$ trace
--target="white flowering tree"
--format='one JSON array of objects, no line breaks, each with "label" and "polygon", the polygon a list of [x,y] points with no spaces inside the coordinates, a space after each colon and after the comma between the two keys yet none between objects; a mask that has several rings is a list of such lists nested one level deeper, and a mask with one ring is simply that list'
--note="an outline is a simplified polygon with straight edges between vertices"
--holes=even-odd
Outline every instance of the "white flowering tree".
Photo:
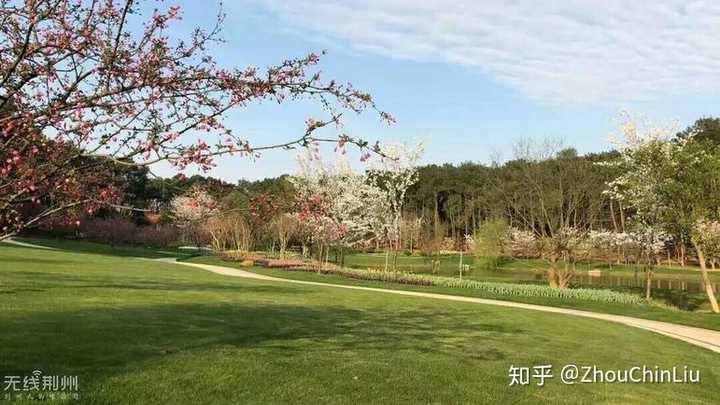
[{"label": "white flowering tree", "polygon": [[386,271],[388,266],[389,251],[393,251],[393,269],[397,269],[397,257],[402,245],[402,217],[406,194],[408,190],[418,180],[418,165],[424,151],[424,143],[419,143],[412,145],[401,143],[395,143],[378,146],[382,156],[370,163],[368,174],[370,181],[375,187],[384,191],[387,209],[384,217],[385,238],[389,249],[386,253]]},{"label": "white flowering tree", "polygon": [[625,262],[626,256],[626,252],[632,249],[635,245],[633,233],[627,232],[617,232],[605,230],[591,230],[588,234],[589,242],[593,248],[603,253],[607,260],[608,264],[612,269],[613,260],[618,264]]},{"label": "white flowering tree", "polygon": [[509,232],[509,236],[507,239],[507,245],[506,249],[512,257],[519,257],[524,258],[537,257],[538,253],[538,241],[534,232],[515,228],[511,228]]},{"label": "white flowering tree", "polygon": [[681,139],[672,139],[677,130],[675,126],[660,127],[629,120],[620,127],[624,138],[616,145],[621,157],[618,162],[622,169],[622,174],[609,184],[608,193],[617,200],[625,202],[634,208],[639,222],[661,228],[673,235],[680,247],[689,241],[695,249],[700,264],[702,281],[713,312],[719,313],[720,309],[707,273],[705,255],[705,246],[698,230],[698,224],[716,219],[720,211],[720,202],[715,198],[720,192],[720,152],[716,146],[694,140],[692,133]]},{"label": "white flowering tree", "polygon": [[630,233],[631,239],[637,254],[636,259],[636,263],[640,263],[643,265],[646,277],[646,299],[650,300],[651,296],[653,269],[661,254],[666,248],[671,239],[669,235],[657,227],[647,224],[637,224],[634,231]]},{"label": "white flowering tree", "polygon": [[715,270],[717,264],[720,259],[720,221],[701,220],[696,223],[693,237],[702,248],[703,257],[698,259],[701,260],[710,262],[712,270]]},{"label": "white flowering tree", "polygon": [[345,248],[365,246],[384,235],[384,216],[388,209],[388,203],[385,192],[371,183],[365,175],[355,173],[346,159],[341,158],[333,162],[324,162],[314,150],[309,150],[299,156],[299,173],[289,179],[295,187],[298,206],[298,218],[304,229],[304,234],[309,242],[318,249],[320,261],[326,261],[331,247],[336,248],[340,256],[339,261],[342,266]]}]

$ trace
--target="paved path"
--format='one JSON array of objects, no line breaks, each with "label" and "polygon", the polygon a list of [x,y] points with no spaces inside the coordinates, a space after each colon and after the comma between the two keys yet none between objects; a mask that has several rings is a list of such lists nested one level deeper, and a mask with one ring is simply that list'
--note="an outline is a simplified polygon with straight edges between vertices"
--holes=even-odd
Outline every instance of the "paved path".
[{"label": "paved path", "polygon": [[[664,335],[720,353],[720,331],[711,330],[657,321],[636,318],[625,316],[554,307],[497,300],[432,293],[377,288],[296,280],[273,277],[227,267],[194,263],[176,262],[178,264],[197,268],[223,275],[269,281],[308,285],[367,291],[416,297],[420,297],[507,307],[578,316],[614,322],[650,331]],[[176,260],[170,258],[157,260],[169,262],[173,262]]]}]

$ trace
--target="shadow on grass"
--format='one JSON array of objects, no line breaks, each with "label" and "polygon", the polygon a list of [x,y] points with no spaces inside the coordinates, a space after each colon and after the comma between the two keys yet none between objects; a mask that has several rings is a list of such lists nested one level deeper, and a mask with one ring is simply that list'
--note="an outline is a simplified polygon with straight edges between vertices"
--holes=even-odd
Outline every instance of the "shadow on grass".
[{"label": "shadow on grass", "polygon": [[150,279],[125,277],[114,280],[108,277],[101,277],[79,276],[59,273],[22,271],[11,271],[4,274],[13,278],[13,284],[5,285],[0,293],[9,294],[20,292],[36,292],[53,290],[61,288],[70,288],[74,290],[93,289],[99,290],[108,289],[115,289],[145,291],[180,292],[194,291],[209,292],[233,292],[256,293],[294,294],[304,293],[299,289],[290,287],[257,285],[251,286],[235,283],[223,284],[215,282],[198,282],[191,279],[183,280],[169,278],[158,282],[157,276]]},{"label": "shadow on grass", "polygon": [[[57,249],[65,252],[99,254],[118,257],[135,257],[152,258],[175,257],[190,257],[196,254],[181,251],[171,248],[151,247],[131,245],[112,245],[88,241],[74,240],[70,240],[55,238],[14,238],[21,242]],[[35,248],[12,245],[13,247],[31,250],[36,250]]]},{"label": "shadow on grass", "polygon": [[[80,263],[80,261],[74,260],[52,259],[41,259],[43,258],[32,257],[32,264],[63,265]],[[3,264],[12,265],[16,265],[16,267],[20,267],[28,264],[28,258],[3,258],[2,261]],[[27,248],[23,247],[23,249],[30,249],[32,248]]]},{"label": "shadow on grass", "polygon": [[244,348],[262,347],[283,354],[318,352],[318,355],[327,355],[327,350],[351,350],[355,352],[385,350],[408,350],[418,352],[471,353],[474,359],[492,361],[504,359],[507,354],[495,349],[478,350],[478,341],[503,341],[513,335],[524,335],[528,331],[497,322],[470,316],[448,311],[431,312],[416,310],[400,312],[355,310],[342,307],[316,307],[303,305],[245,304],[206,304],[158,305],[153,306],[66,312],[45,312],[22,318],[0,320],[0,344],[3,354],[0,358],[0,369],[7,375],[26,375],[36,369],[48,374],[77,374],[87,387],[114,375],[142,369],[143,362],[178,353],[200,355],[206,350],[231,347]]}]

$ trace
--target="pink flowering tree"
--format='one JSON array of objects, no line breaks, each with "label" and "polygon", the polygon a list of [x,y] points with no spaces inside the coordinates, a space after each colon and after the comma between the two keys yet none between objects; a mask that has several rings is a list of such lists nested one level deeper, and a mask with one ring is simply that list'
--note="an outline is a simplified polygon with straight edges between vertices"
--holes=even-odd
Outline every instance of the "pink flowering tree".
[{"label": "pink flowering tree", "polygon": [[193,189],[186,195],[175,197],[171,202],[172,212],[178,224],[183,231],[186,240],[196,246],[202,245],[205,239],[205,222],[215,213],[217,206],[215,199],[203,190],[197,189]]},{"label": "pink flowering tree", "polygon": [[[367,109],[375,110],[383,121],[393,121],[389,115],[377,109],[370,95],[334,80],[325,80],[316,66],[320,58],[316,54],[286,60],[265,69],[250,67],[225,68],[218,65],[207,49],[220,40],[223,15],[219,15],[216,24],[208,29],[196,29],[184,39],[173,39],[169,35],[172,24],[183,17],[180,8],[157,2],[159,8],[150,15],[143,15],[142,0],[113,0],[93,1],[71,0],[0,0],[0,180],[0,240],[5,238],[51,215],[76,207],[113,202],[118,192],[104,181],[88,187],[84,178],[102,164],[135,166],[167,161],[180,170],[192,165],[207,170],[213,167],[213,158],[219,155],[257,156],[263,150],[307,145],[316,140],[355,144],[366,153],[374,148],[365,142],[344,134],[322,138],[315,134],[323,127],[337,127],[344,111],[358,113]],[[306,98],[316,102],[326,114],[324,118],[308,118],[305,130],[282,143],[266,145],[243,138],[222,123],[228,112],[262,101],[282,103]],[[27,204],[35,204],[38,208],[27,214]]]}]

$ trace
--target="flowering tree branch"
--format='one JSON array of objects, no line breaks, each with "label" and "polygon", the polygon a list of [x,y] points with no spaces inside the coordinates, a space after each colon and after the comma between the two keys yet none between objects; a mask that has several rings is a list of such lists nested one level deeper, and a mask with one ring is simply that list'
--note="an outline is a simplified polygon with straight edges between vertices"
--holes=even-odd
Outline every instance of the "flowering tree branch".
[{"label": "flowering tree branch", "polygon": [[[222,39],[220,35],[224,15],[219,13],[216,24],[209,30],[197,29],[187,38],[175,41],[168,36],[169,26],[182,17],[179,7],[169,6],[143,19],[141,1],[0,0],[0,212],[0,239],[37,221],[27,213],[26,204],[38,204],[53,210],[91,197],[95,200],[114,202],[122,190],[105,169],[114,166],[145,166],[165,160],[181,171],[191,165],[207,171],[214,166],[214,158],[221,155],[257,156],[260,151],[306,146],[316,141],[352,144],[369,151],[376,149],[364,141],[344,134],[335,139],[316,137],[315,132],[331,124],[339,126],[342,111],[359,112],[374,110],[384,122],[392,122],[394,118],[379,109],[370,95],[334,80],[325,80],[316,68],[320,56],[314,54],[287,60],[262,70],[252,67],[230,69],[219,66],[207,49]],[[331,117],[324,120],[309,119],[304,133],[296,139],[277,144],[257,146],[223,124],[226,113],[263,101],[283,102],[312,99]],[[88,183],[87,176],[98,178]]]}]

